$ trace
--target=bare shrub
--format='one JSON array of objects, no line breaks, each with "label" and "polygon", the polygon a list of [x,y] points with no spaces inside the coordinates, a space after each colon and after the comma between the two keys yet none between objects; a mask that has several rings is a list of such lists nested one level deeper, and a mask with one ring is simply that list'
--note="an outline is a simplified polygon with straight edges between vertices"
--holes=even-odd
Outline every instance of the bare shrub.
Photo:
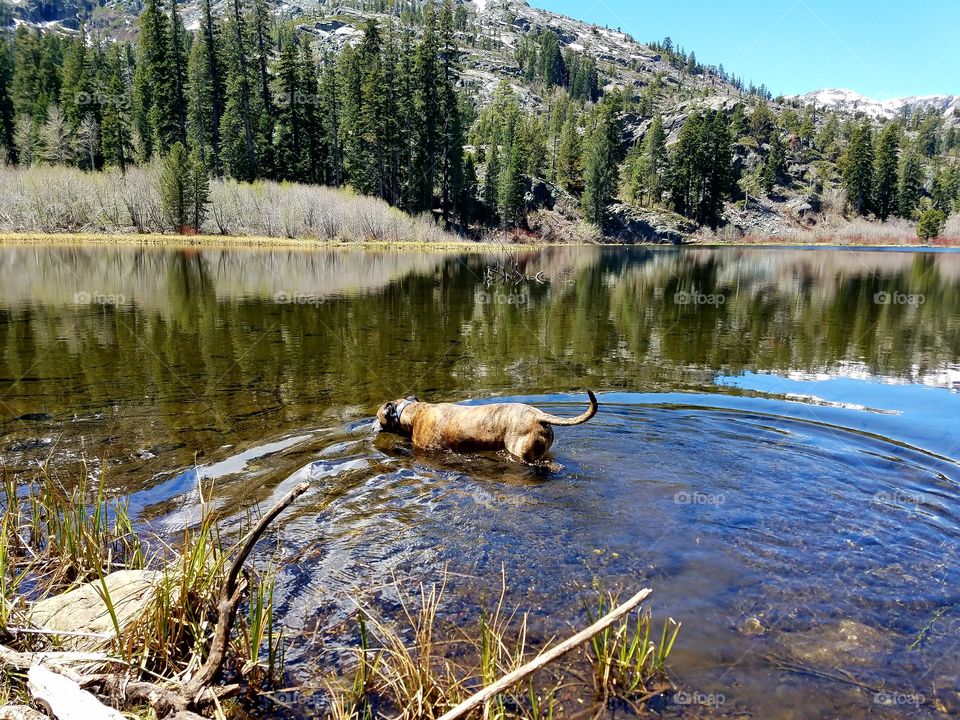
[{"label": "bare shrub", "polygon": [[[414,218],[377,199],[329,187],[265,181],[242,183],[229,179],[211,180],[209,218],[202,230],[227,235],[322,239],[332,241],[404,241],[438,242],[454,240],[455,236],[441,229],[428,213]],[[0,232],[58,232],[162,233],[172,231],[163,215],[158,188],[159,165],[153,163],[131,168],[122,174],[118,171],[88,172],[65,166],[0,167]]]}]

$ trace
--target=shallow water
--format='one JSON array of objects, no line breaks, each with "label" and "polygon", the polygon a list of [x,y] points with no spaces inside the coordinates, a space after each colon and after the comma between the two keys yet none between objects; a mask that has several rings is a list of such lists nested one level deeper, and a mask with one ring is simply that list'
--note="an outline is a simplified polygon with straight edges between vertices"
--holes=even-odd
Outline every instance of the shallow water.
[{"label": "shallow water", "polygon": [[[936,717],[960,712],[960,497],[960,253],[780,248],[547,248],[518,254],[525,274],[543,273],[546,283],[487,286],[483,269],[504,256],[422,252],[7,248],[0,249],[0,449],[7,466],[27,478],[30,464],[50,454],[64,475],[83,457],[94,473],[105,460],[112,489],[129,495],[140,523],[166,534],[195,521],[198,478],[215,482],[217,502],[238,521],[253,503],[268,502],[305,478],[313,486],[264,546],[279,545],[285,560],[278,600],[288,632],[291,682],[311,684],[342,659],[343,624],[357,592],[388,614],[398,608],[392,582],[432,582],[449,572],[447,622],[464,622],[507,576],[511,601],[531,610],[534,638],[547,638],[583,623],[582,590],[597,575],[628,593],[651,585],[654,613],[684,622],[672,663],[680,694],[658,709],[667,716],[836,717]],[[374,434],[371,415],[382,401],[414,393],[426,400],[482,402],[509,397],[572,416],[585,406],[584,386],[600,392],[601,412],[586,425],[557,429],[552,471],[527,468],[497,456],[419,455],[398,439]]]}]

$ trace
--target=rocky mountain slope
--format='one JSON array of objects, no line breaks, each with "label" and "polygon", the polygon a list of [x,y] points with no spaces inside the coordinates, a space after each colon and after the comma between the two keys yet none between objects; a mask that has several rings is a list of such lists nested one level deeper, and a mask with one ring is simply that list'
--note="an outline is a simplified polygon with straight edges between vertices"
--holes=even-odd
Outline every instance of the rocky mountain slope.
[{"label": "rocky mountain slope", "polygon": [[[576,51],[594,59],[604,91],[623,88],[626,96],[651,98],[647,111],[628,108],[624,118],[623,151],[644,138],[654,113],[661,115],[668,148],[673,146],[686,119],[705,109],[725,111],[730,116],[741,103],[749,114],[765,92],[747,93],[741,84],[721,69],[697,64],[691,69],[675,54],[639,41],[620,29],[599,26],[530,6],[525,0],[457,0],[463,21],[458,38],[462,48],[460,84],[482,109],[502,81],[508,81],[524,109],[537,113],[547,109],[553,89],[528,81],[514,51],[526,38],[544,30],[556,34],[563,51]],[[786,166],[775,191],[729,203],[724,215],[733,236],[745,234],[780,234],[810,226],[824,220],[824,197],[839,185],[838,153],[811,152],[810,140],[797,141],[797,132],[783,127],[788,144]],[[960,96],[915,97],[879,102],[846,90],[822,90],[792,98],[762,99],[781,126],[791,113],[795,119],[809,106],[814,106],[812,134],[820,133],[832,110],[841,119],[865,116],[878,122],[933,109],[942,116],[944,127],[960,126]],[[347,43],[358,43],[365,21],[374,17],[385,23],[396,22],[403,11],[416,7],[418,0],[395,2],[363,0],[342,4],[333,0],[266,0],[277,20],[290,23],[314,39],[318,50],[337,50]],[[140,0],[103,0],[103,5],[90,5],[87,0],[6,0],[12,4],[14,22],[73,32],[83,22],[89,32],[103,37],[129,39],[135,37]],[[690,222],[663,210],[615,204],[610,234],[621,239],[675,241],[697,231]],[[562,226],[578,221],[577,198],[535,177],[530,194],[534,206],[549,213],[544,220],[555,236],[563,235]],[[734,159],[737,176],[757,172],[770,148],[762,143],[738,142]],[[200,26],[201,0],[185,0],[178,7],[188,29]],[[213,0],[214,11],[226,16],[230,0]]]},{"label": "rocky mountain slope", "polygon": [[872,118],[889,119],[908,116],[917,110],[935,110],[941,113],[948,123],[956,124],[960,123],[960,95],[911,96],[880,101],[870,98],[848,89],[822,89],[793,97],[804,105],[814,103],[819,107],[851,114],[862,113]]}]

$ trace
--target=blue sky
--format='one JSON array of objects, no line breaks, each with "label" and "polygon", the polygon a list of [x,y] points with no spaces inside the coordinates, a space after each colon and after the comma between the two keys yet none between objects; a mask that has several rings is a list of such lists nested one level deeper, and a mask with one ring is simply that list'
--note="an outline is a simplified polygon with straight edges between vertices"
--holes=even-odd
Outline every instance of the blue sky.
[{"label": "blue sky", "polygon": [[960,0],[738,0],[734,2],[719,0],[529,0],[533,5],[583,20],[628,31],[641,43],[668,35],[687,51],[694,50],[700,63],[722,65],[748,82],[765,83],[774,94],[797,94],[825,87],[848,88],[880,100],[907,95],[960,94]]}]

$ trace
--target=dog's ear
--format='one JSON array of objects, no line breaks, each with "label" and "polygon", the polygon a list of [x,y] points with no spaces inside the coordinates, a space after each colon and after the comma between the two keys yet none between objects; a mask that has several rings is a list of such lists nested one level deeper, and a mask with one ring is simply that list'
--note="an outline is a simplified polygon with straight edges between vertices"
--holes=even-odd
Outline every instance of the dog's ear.
[{"label": "dog's ear", "polygon": [[414,395],[413,395],[406,397],[406,400],[414,402],[420,402],[418,397]]}]

